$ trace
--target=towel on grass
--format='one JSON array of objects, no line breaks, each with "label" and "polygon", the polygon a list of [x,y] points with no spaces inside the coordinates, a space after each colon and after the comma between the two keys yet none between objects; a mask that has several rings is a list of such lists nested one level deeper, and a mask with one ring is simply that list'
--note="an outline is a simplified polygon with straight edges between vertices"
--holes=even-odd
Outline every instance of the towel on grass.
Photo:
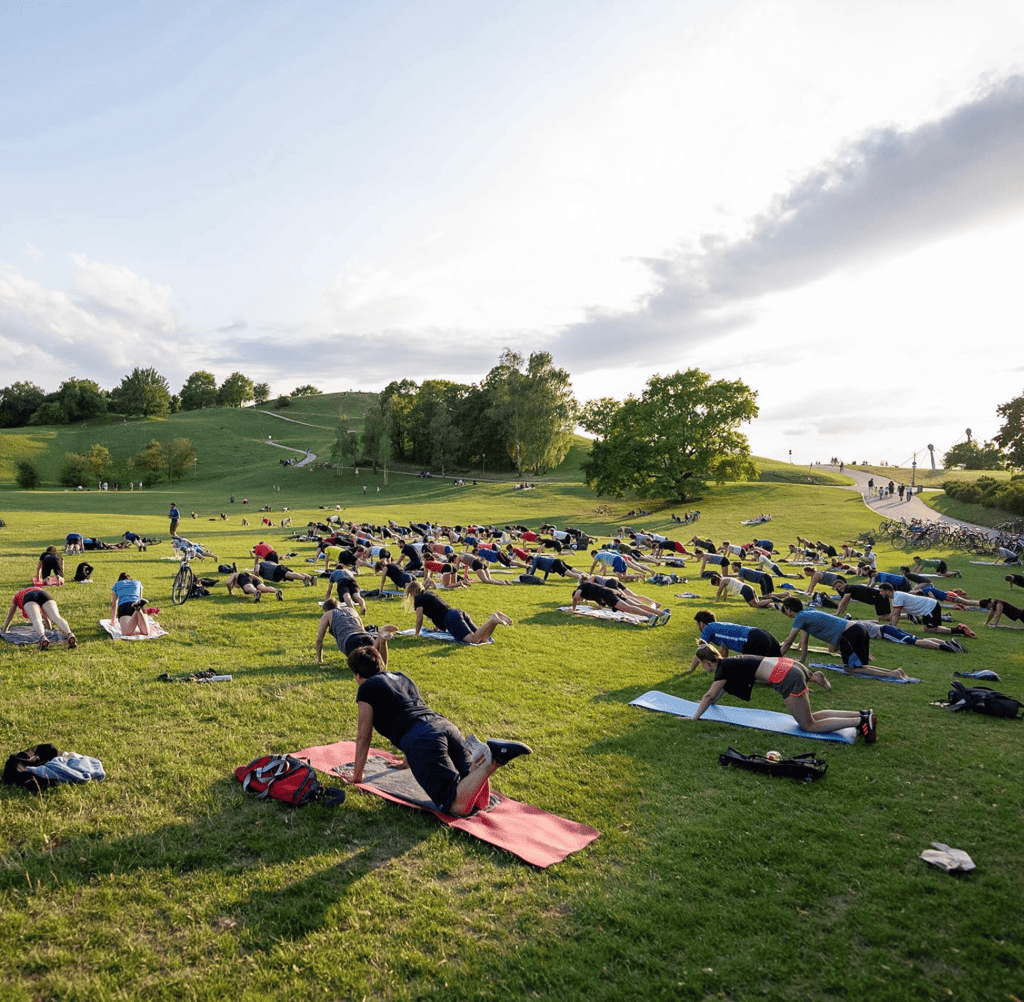
[{"label": "towel on grass", "polygon": [[[454,637],[450,634],[446,632],[421,628],[420,637],[445,642],[456,642]],[[415,637],[415,628],[410,628],[399,632],[396,636]],[[493,636],[482,643],[476,643],[460,642],[467,646],[480,646],[487,644],[494,643]]]},{"label": "towel on grass", "polygon": [[828,663],[808,663],[807,667],[814,669],[826,669],[852,677],[860,678],[878,681],[899,683],[903,684],[910,683],[920,683],[922,680],[918,678],[909,678],[903,679],[896,677],[886,677],[863,674],[859,674],[853,671],[849,671],[841,665]]},{"label": "towel on grass", "polygon": [[[362,781],[357,787],[365,792],[402,805],[430,812],[448,827],[455,828],[508,852],[533,865],[544,868],[561,861],[598,838],[601,833],[592,827],[565,819],[491,791],[487,807],[466,818],[445,814],[435,809],[408,770],[393,770],[387,765],[401,760],[388,752],[371,749]],[[335,776],[355,759],[355,742],[343,741],[332,745],[312,747],[292,753],[295,757],[309,762],[314,768]]]},{"label": "towel on grass", "polygon": [[150,632],[148,636],[135,634],[128,636],[122,635],[119,622],[112,624],[108,618],[99,620],[99,624],[114,640],[127,640],[131,641],[155,639],[167,635],[167,631],[147,615],[146,620]]},{"label": "towel on grass", "polygon": [[[580,605],[574,611],[571,606],[559,607],[558,611],[566,612],[572,615],[578,615],[610,621],[638,625],[647,624],[648,617],[636,615],[606,608],[596,608]],[[656,611],[652,609],[652,616]]]},{"label": "towel on grass", "polygon": [[[702,716],[701,720],[727,723],[748,728],[811,739],[853,744],[856,738],[856,729],[852,727],[832,732],[808,732],[801,729],[794,718],[786,713],[751,708],[712,705]],[[631,701],[630,705],[678,716],[692,716],[700,704],[657,691],[651,691]]]},{"label": "towel on grass", "polygon": [[[19,646],[38,644],[41,639],[32,626],[22,624],[14,627],[0,635],[4,641]],[[60,632],[50,628],[46,633],[46,638],[51,644],[66,641],[66,639]]]}]

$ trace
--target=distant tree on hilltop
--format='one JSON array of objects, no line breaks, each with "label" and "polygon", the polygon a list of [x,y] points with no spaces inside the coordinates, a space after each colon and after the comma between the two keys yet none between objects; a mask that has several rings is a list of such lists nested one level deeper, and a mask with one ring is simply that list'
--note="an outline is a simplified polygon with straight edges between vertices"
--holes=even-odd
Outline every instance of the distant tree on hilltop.
[{"label": "distant tree on hilltop", "polygon": [[235,372],[224,381],[219,390],[219,401],[226,406],[241,407],[253,399],[254,387],[251,379],[239,372]]},{"label": "distant tree on hilltop", "polygon": [[136,367],[132,373],[124,377],[121,383],[110,395],[114,411],[130,416],[163,416],[169,412],[171,397],[167,380],[153,368],[141,369]]},{"label": "distant tree on hilltop", "polygon": [[291,396],[296,397],[322,395],[320,390],[316,387],[310,384],[307,384],[296,388],[292,391]]},{"label": "distant tree on hilltop", "polygon": [[204,370],[198,370],[189,376],[180,393],[181,409],[187,411],[218,406],[219,401],[215,375]]}]

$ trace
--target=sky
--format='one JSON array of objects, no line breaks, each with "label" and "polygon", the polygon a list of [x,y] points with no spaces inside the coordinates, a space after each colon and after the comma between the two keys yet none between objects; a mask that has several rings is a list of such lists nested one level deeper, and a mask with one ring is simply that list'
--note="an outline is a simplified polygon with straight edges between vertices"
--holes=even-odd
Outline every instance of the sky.
[{"label": "sky", "polygon": [[641,394],[648,377],[694,367],[757,390],[760,416],[744,428],[755,454],[779,459],[925,463],[966,437],[989,440],[1001,427],[995,407],[1024,392],[1018,283],[1024,232],[1024,4],[994,0],[832,0],[506,0],[502,3],[360,0],[57,3],[0,3],[0,387],[24,379],[52,392],[67,378],[87,378],[110,390],[136,367],[157,369],[177,393],[192,371],[207,369],[221,381],[237,370],[283,394],[309,382],[324,391],[381,389],[393,379],[480,381],[508,346],[524,354],[546,350],[570,373],[578,400]]}]

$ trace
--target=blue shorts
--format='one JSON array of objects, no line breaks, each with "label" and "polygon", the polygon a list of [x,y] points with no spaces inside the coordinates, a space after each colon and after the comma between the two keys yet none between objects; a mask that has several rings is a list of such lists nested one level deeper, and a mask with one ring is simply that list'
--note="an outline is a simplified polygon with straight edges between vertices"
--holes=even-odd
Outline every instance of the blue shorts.
[{"label": "blue shorts", "polygon": [[472,622],[467,613],[463,610],[452,608],[446,613],[444,622],[446,631],[451,634],[456,641],[466,643],[465,638],[476,631],[476,627]]},{"label": "blue shorts", "polygon": [[612,568],[615,573],[625,573],[627,570],[627,565],[624,559],[620,556],[616,556],[612,562]]},{"label": "blue shorts", "polygon": [[439,810],[447,812],[455,798],[460,779],[469,774],[472,762],[465,740],[458,728],[445,717],[436,716],[418,720],[401,739],[401,747],[413,776]]}]

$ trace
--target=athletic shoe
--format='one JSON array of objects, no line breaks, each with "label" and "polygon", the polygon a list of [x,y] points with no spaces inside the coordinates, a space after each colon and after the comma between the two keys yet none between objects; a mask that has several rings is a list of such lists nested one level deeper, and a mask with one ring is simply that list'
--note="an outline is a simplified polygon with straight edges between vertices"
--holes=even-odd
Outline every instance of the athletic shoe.
[{"label": "athletic shoe", "polygon": [[658,614],[651,614],[647,620],[647,624],[652,627],[658,625],[659,618]]},{"label": "athletic shoe", "polygon": [[39,650],[44,651],[48,649],[50,645],[50,641],[44,637],[39,643]]},{"label": "athletic shoe", "polygon": [[872,708],[866,711],[860,711],[860,721],[857,727],[857,731],[861,734],[867,744],[875,743],[877,740],[877,717]]},{"label": "athletic shoe", "polygon": [[965,624],[959,623],[953,632],[955,632],[972,639],[974,639],[978,636]]},{"label": "athletic shoe", "polygon": [[75,649],[77,646],[77,639],[74,634],[70,634],[67,639],[67,644],[70,649]]},{"label": "athletic shoe", "polygon": [[254,599],[254,603],[258,603],[261,601],[261,597],[262,593],[258,591],[255,594]]},{"label": "athletic shoe", "polygon": [[532,749],[526,744],[521,742],[493,739],[486,742],[491,753],[493,762],[499,766],[503,766],[515,758],[532,753]]},{"label": "athletic shoe", "polygon": [[278,589],[276,593],[276,594],[278,601],[283,601],[283,591],[279,589]]},{"label": "athletic shoe", "polygon": [[671,617],[671,609],[664,609],[659,615],[658,619],[659,621],[659,625],[666,625]]}]

